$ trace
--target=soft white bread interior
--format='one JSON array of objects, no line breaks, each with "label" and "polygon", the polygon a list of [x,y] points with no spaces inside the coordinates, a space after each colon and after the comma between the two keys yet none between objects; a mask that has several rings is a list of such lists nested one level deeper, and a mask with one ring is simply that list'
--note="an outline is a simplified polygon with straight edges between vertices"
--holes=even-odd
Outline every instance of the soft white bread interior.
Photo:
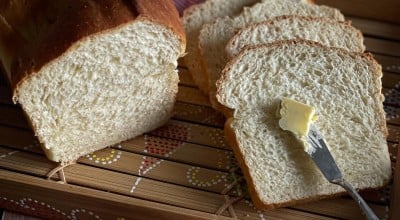
[{"label": "soft white bread interior", "polygon": [[21,83],[13,98],[23,107],[32,122],[37,136],[48,150],[47,154],[50,159],[56,161],[68,161],[73,160],[80,156],[115,143],[134,137],[162,125],[170,117],[178,87],[179,80],[176,70],[176,61],[179,55],[179,41],[167,29],[149,22],[135,22],[122,28],[99,35],[92,36],[76,44],[60,57],[41,68],[40,72]]},{"label": "soft white bread interior", "polygon": [[364,52],[365,48],[361,31],[351,26],[349,22],[343,22],[331,19],[320,17],[319,18],[293,15],[289,16],[282,16],[260,23],[254,24],[242,29],[230,40],[226,46],[226,51],[229,57],[235,57],[241,50],[247,46],[254,46],[273,42],[279,40],[304,39],[318,42],[326,46],[340,48],[355,52]]},{"label": "soft white bread interior", "polygon": [[203,26],[199,38],[199,47],[205,63],[209,89],[210,101],[213,107],[219,111],[226,112],[219,104],[215,97],[216,93],[216,88],[215,83],[220,78],[222,70],[228,61],[228,57],[225,51],[226,44],[233,37],[236,30],[244,27],[250,24],[264,21],[282,15],[291,15],[295,14],[303,16],[322,17],[326,17],[342,21],[344,17],[339,10],[325,6],[320,6],[312,4],[305,0],[265,0],[251,7],[245,7],[240,15],[233,18],[226,17],[224,18],[218,19],[214,22]]},{"label": "soft white bread interior", "polygon": [[203,65],[198,47],[198,36],[203,25],[211,22],[220,17],[232,16],[240,12],[244,6],[256,3],[259,0],[208,0],[200,4],[194,5],[184,11],[184,14],[182,18],[183,25],[187,36],[187,53],[183,59],[195,83],[204,94],[208,94],[208,82]]},{"label": "soft white bread interior", "polygon": [[310,41],[285,41],[246,49],[227,65],[218,84],[218,100],[224,105],[234,110],[234,117],[227,121],[225,131],[247,180],[253,201],[257,207],[265,209],[289,205],[335,195],[345,190],[327,181],[303,149],[302,145],[291,132],[281,130],[276,114],[281,98],[287,97],[315,107],[318,118],[315,124],[328,144],[329,149],[344,176],[356,189],[366,189],[380,187],[389,181],[391,175],[390,160],[386,140],[387,132],[383,107],[383,96],[381,92],[381,67],[369,54],[351,53],[344,50],[329,48]]},{"label": "soft white bread interior", "polygon": [[[113,144],[129,139],[160,126],[169,119],[178,89],[177,60],[184,52],[185,44],[183,29],[179,26],[179,16],[171,0],[152,2],[139,0],[128,3],[120,1],[106,1],[99,4],[95,1],[64,1],[58,5],[49,2],[47,10],[52,9],[59,14],[52,23],[37,23],[38,32],[33,33],[34,38],[23,41],[14,42],[13,47],[25,52],[20,54],[7,51],[5,46],[7,36],[3,36],[2,59],[4,68],[7,72],[14,87],[14,101],[20,104],[28,117],[38,138],[50,160],[61,162],[76,160],[78,157]],[[41,19],[33,20],[28,17],[37,12],[27,6],[24,20],[15,20],[10,16],[6,21],[12,30],[10,36],[23,36],[27,31],[30,22],[42,22]],[[64,33],[63,28],[70,26]],[[84,16],[84,20],[76,16]],[[53,40],[46,44],[47,39]],[[77,35],[81,37],[74,40]],[[150,15],[158,12],[155,16]]]}]

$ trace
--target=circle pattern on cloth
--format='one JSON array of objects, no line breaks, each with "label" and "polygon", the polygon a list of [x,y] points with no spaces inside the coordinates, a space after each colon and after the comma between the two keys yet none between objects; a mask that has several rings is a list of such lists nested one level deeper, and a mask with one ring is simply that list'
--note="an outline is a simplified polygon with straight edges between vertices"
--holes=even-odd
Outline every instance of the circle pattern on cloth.
[{"label": "circle pattern on cloth", "polygon": [[80,208],[72,210],[69,216],[66,217],[69,219],[74,219],[72,220],[83,219],[97,219],[101,220],[100,216],[96,214],[91,211],[87,211],[86,209]]},{"label": "circle pattern on cloth", "polygon": [[[71,210],[70,213],[61,210],[45,202],[30,198],[25,197],[17,201],[6,197],[0,197],[0,207],[22,213],[35,215],[36,216],[44,217],[50,219],[102,219],[100,216],[91,211],[87,211],[86,209],[80,208]],[[83,213],[80,215],[77,213]]]},{"label": "circle pattern on cloth", "polygon": [[400,71],[400,65],[392,65],[390,66],[385,66],[385,68],[384,69],[388,71]]},{"label": "circle pattern on cloth", "polygon": [[[104,164],[102,165],[111,164],[116,162],[121,158],[122,152],[122,151],[111,148],[110,152],[106,155],[105,156],[101,156],[97,153],[96,152],[86,155],[86,158],[97,163]],[[123,148],[122,147],[121,145],[117,145],[119,146],[115,146],[119,149]]]},{"label": "circle pattern on cloth", "polygon": [[229,185],[227,184],[228,180],[228,175],[221,172],[212,177],[205,179],[200,177],[200,173],[202,169],[202,168],[193,166],[189,168],[186,174],[186,176],[188,180],[188,182],[195,186],[202,187],[210,187],[219,184],[223,183],[225,187]]},{"label": "circle pattern on cloth", "polygon": [[262,211],[257,209],[256,208],[251,201],[250,201],[246,199],[244,200],[247,205],[257,212],[258,216],[260,220],[265,220],[265,217]]},{"label": "circle pattern on cloth", "polygon": [[[223,184],[225,188],[226,187],[227,187],[229,183],[233,182],[235,179],[234,174],[228,173],[219,172],[219,174],[215,174],[215,176],[210,176],[206,178],[202,175],[201,174],[202,168],[194,166],[193,166],[189,168],[188,169],[186,173],[186,177],[189,183],[195,186],[201,187],[205,187],[205,188],[220,184]],[[236,165],[232,163],[233,154],[232,152],[220,150],[217,154],[218,154],[218,158],[216,161],[216,167],[220,169],[231,169],[231,168]]]},{"label": "circle pattern on cloth", "polygon": [[226,143],[224,133],[222,129],[217,129],[219,130],[215,130],[208,132],[208,138],[210,139],[214,146],[218,146],[224,148],[229,148],[227,144]]}]

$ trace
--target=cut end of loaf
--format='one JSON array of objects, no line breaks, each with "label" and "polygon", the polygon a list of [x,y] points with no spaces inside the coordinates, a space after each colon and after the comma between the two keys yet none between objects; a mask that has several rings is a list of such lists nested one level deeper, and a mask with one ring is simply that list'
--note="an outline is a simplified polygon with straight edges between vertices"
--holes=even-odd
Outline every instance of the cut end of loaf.
[{"label": "cut end of loaf", "polygon": [[165,123],[170,116],[178,89],[177,60],[181,51],[181,42],[173,32],[163,26],[144,20],[140,20],[87,37],[77,42],[61,56],[42,67],[39,71],[20,83],[14,94],[14,100],[19,102],[29,117],[40,141],[44,146],[47,155],[52,161],[62,162],[75,160],[80,156],[136,136],[153,129]]},{"label": "cut end of loaf", "polygon": [[235,110],[234,118],[230,125],[234,138],[237,148],[235,152],[251,189],[252,197],[258,207],[266,209],[284,206],[338,195],[344,192],[342,188],[329,183],[304,151],[301,143],[289,132],[280,130],[276,111],[282,98],[289,97],[315,107],[318,119],[315,123],[328,144],[329,149],[344,177],[357,189],[368,189],[381,187],[388,182],[391,176],[390,160],[386,140],[386,129],[381,90],[381,67],[369,56],[338,49],[325,47],[316,43],[305,41],[288,41],[246,49],[228,65],[218,85],[218,98],[221,103]]}]

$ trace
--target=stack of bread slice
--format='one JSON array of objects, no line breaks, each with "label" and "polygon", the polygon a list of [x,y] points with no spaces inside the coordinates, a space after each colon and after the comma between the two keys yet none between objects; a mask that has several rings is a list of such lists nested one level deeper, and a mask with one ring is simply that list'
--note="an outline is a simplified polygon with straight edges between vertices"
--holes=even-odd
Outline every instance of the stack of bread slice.
[{"label": "stack of bread slice", "polygon": [[184,15],[182,20],[186,34],[187,40],[187,55],[183,59],[191,74],[193,79],[198,86],[200,90],[207,94],[208,94],[208,81],[204,74],[205,70],[202,63],[200,52],[198,46],[198,36],[203,25],[212,22],[219,17],[229,16],[233,16],[241,11],[242,7],[255,3],[258,0],[209,0],[202,4],[194,5],[184,11]]},{"label": "stack of bread slice", "polygon": [[346,179],[358,189],[369,189],[383,186],[390,180],[391,174],[389,154],[386,142],[387,133],[381,88],[382,68],[369,53],[364,53],[363,37],[360,31],[351,26],[337,9],[315,5],[308,1],[296,0],[264,0],[250,7],[244,7],[239,15],[229,17],[217,18],[214,22],[203,25],[198,38],[198,46],[208,82],[208,94],[213,107],[226,115],[228,119],[225,126],[225,133],[248,183],[249,191],[253,201],[258,208],[266,209],[280,207],[342,194],[344,190],[328,182],[304,151],[300,142],[290,133],[279,128],[276,112],[282,98],[288,97],[315,107],[318,119],[315,123],[328,143],[328,147]]}]

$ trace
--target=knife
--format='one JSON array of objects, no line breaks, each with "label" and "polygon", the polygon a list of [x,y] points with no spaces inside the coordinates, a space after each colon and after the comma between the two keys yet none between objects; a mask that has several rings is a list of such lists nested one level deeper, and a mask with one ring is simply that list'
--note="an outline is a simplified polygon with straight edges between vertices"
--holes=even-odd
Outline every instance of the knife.
[{"label": "knife", "polygon": [[306,151],[308,155],[309,155],[325,177],[329,182],[334,184],[339,185],[345,189],[350,195],[359,205],[361,209],[366,216],[368,220],[378,220],[378,218],[375,214],[363,199],[358,193],[352,186],[352,185],[345,180],[343,176],[329,150],[326,143],[319,132],[315,125],[311,123],[309,132],[306,137],[306,142],[310,145]]}]

